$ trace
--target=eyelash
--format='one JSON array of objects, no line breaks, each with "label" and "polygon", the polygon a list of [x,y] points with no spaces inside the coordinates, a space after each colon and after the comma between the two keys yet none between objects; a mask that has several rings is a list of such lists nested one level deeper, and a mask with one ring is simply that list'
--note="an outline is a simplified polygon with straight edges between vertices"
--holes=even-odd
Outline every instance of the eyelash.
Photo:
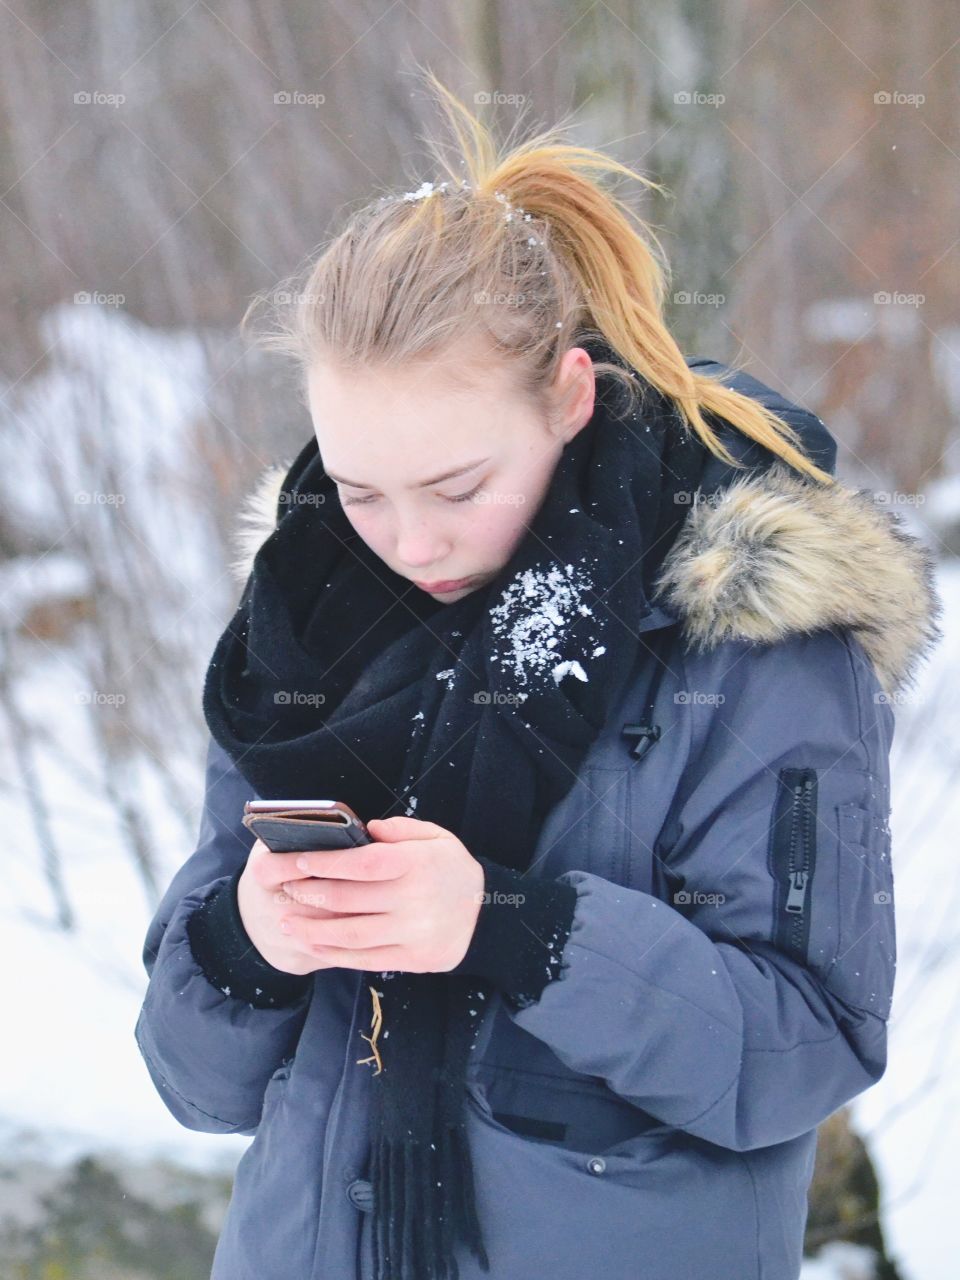
[{"label": "eyelash", "polygon": [[[473,497],[480,489],[483,485],[478,485],[468,493],[443,499],[451,503],[457,503],[464,502]],[[344,506],[357,504],[364,505],[371,503],[374,499],[376,495],[371,495],[365,498],[343,498],[342,502]]]}]

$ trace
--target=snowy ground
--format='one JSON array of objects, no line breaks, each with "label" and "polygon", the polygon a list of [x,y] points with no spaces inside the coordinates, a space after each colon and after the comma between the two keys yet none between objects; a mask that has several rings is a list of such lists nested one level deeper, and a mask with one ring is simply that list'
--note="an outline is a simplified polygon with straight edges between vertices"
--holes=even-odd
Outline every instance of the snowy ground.
[{"label": "snowy ground", "polygon": [[[0,1122],[8,1151],[18,1125],[41,1126],[50,1139],[49,1153],[65,1159],[93,1145],[159,1150],[204,1164],[225,1151],[235,1160],[250,1139],[213,1140],[178,1127],[152,1090],[132,1034],[147,979],[139,958],[151,906],[118,827],[117,811],[105,796],[103,759],[91,734],[97,653],[41,636],[17,642],[16,702],[26,723],[45,727],[51,738],[38,749],[40,788],[50,811],[52,844],[60,851],[67,894],[79,921],[75,933],[56,928],[56,906],[41,870],[41,850],[25,798],[20,764],[4,720],[0,725],[0,779],[6,852],[0,920],[12,1046],[0,1091]],[[0,632],[14,631],[36,600],[62,601],[90,588],[89,571],[73,535],[119,539],[121,555],[104,555],[96,589],[130,590],[121,574],[131,553],[147,583],[136,605],[143,651],[130,656],[130,671],[165,659],[186,697],[199,701],[203,668],[224,620],[230,577],[211,584],[209,566],[218,551],[206,504],[188,501],[195,487],[197,439],[203,426],[212,380],[202,343],[190,331],[159,332],[109,308],[64,305],[50,310],[42,327],[52,358],[42,373],[7,391],[0,434],[0,463],[21,481],[3,491],[8,520],[55,544],[44,554],[0,563]],[[123,761],[125,787],[136,799],[152,846],[164,852],[163,886],[193,847],[202,796],[202,749],[186,751],[169,728],[168,779],[159,776],[148,750]],[[193,811],[179,815],[171,792],[187,797]]]},{"label": "snowy ground", "polygon": [[946,612],[941,624],[946,637],[924,669],[916,690],[916,702],[899,708],[892,761],[892,828],[898,939],[897,978],[889,1028],[888,1069],[879,1083],[853,1101],[854,1123],[866,1141],[876,1163],[884,1198],[884,1225],[889,1255],[901,1261],[906,1280],[952,1280],[959,1272],[952,1227],[960,1192],[960,866],[956,844],[960,810],[960,741],[955,728],[960,707],[958,638],[960,634],[960,565],[939,571],[938,581]]},{"label": "snowy ground", "polygon": [[[44,1131],[49,1158],[65,1160],[88,1149],[171,1155],[199,1168],[234,1164],[251,1139],[194,1133],[179,1126],[161,1104],[132,1035],[146,985],[139,955],[151,911],[129,857],[122,856],[113,813],[86,779],[88,721],[76,699],[77,678],[62,657],[41,646],[21,699],[32,717],[55,717],[58,741],[70,749],[43,761],[43,788],[56,803],[52,818],[56,840],[68,856],[63,874],[80,922],[73,936],[53,928],[54,911],[30,817],[17,789],[9,744],[0,739],[6,859],[0,926],[9,1044],[0,1092],[0,1134],[8,1150],[20,1125]],[[878,1164],[884,1195],[888,1246],[907,1280],[951,1280],[956,1273],[951,1227],[960,1181],[960,866],[953,852],[960,809],[956,726],[960,688],[955,678],[960,630],[960,566],[940,570],[947,639],[924,669],[912,700],[898,708],[894,761],[893,822],[899,960],[886,1076],[854,1103],[855,1120]],[[138,791],[166,860],[164,884],[193,849],[159,779],[144,771]],[[803,1280],[858,1280],[869,1275],[853,1252],[806,1266]],[[200,801],[202,758],[185,757],[178,763],[184,790]],[[198,691],[205,652],[184,676]],[[0,580],[0,592],[10,605],[13,582]],[[143,361],[143,343],[128,358]]]}]

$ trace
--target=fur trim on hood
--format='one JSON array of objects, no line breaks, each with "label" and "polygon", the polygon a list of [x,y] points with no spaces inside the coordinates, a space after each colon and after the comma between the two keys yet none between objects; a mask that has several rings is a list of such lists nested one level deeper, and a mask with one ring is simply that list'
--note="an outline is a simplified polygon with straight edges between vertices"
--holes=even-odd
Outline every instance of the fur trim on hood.
[{"label": "fur trim on hood", "polygon": [[731,638],[771,644],[794,632],[807,633],[834,626],[849,629],[870,657],[882,690],[890,697],[914,680],[917,667],[943,637],[937,623],[943,609],[935,589],[935,561],[925,544],[902,528],[902,516],[881,504],[869,489],[854,490],[838,482],[829,487],[801,476],[780,461],[758,475],[739,477],[711,498],[695,504],[664,562],[657,582],[657,595],[680,617],[685,637],[691,648],[707,648]]},{"label": "fur trim on hood", "polygon": [[[654,599],[679,621],[685,641],[693,649],[707,649],[732,638],[772,644],[794,633],[807,633],[833,626],[850,629],[871,660],[882,690],[891,697],[915,680],[916,669],[944,636],[937,624],[943,609],[935,590],[935,558],[923,543],[903,529],[901,515],[880,504],[869,489],[854,490],[839,483],[829,487],[801,476],[778,461],[763,472],[740,475],[717,493],[694,503],[659,573]],[[242,504],[233,539],[237,555],[230,568],[241,585],[246,582],[257,549],[274,528],[279,492],[292,461],[274,464],[264,471]]]}]

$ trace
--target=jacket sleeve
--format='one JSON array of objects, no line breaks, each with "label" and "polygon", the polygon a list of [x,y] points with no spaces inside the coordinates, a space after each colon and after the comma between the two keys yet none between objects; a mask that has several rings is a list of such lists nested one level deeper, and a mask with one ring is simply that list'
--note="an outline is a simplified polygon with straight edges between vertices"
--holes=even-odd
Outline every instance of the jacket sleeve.
[{"label": "jacket sleeve", "polygon": [[236,884],[255,838],[241,823],[244,801],[252,796],[252,789],[220,746],[211,738],[207,754],[205,794],[197,847],[172,880],[148,928],[142,955],[149,982],[135,1029],[135,1039],[160,1096],[175,1118],[186,1128],[214,1133],[254,1133],[258,1124],[266,1085],[271,1075],[295,1049],[309,1004],[314,975],[290,975],[269,965],[254,948],[242,924],[236,902]]},{"label": "jacket sleeve", "polygon": [[[760,647],[730,640],[695,661],[685,654],[691,750],[654,852],[654,894],[627,888],[587,871],[569,870],[550,884],[572,886],[576,900],[558,974],[542,983],[538,999],[517,1001],[500,966],[477,963],[504,986],[509,1017],[549,1046],[570,1069],[602,1078],[615,1093],[670,1125],[729,1149],[744,1150],[780,1143],[804,1133],[882,1077],[886,1063],[886,1025],[892,997],[896,958],[890,842],[888,757],[894,728],[893,714],[860,643],[846,631],[823,631]],[[644,801],[643,773],[636,773],[637,803]]]}]

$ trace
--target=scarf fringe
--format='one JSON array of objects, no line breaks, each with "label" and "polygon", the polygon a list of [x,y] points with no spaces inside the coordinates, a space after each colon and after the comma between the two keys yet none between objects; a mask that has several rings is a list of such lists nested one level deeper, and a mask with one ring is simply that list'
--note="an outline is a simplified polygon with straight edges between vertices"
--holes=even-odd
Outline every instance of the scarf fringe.
[{"label": "scarf fringe", "polygon": [[463,1126],[446,1126],[441,1130],[439,1149],[412,1141],[396,1143],[381,1137],[372,1150],[371,1177],[374,1194],[374,1220],[372,1233],[375,1277],[379,1280],[458,1280],[459,1271],[453,1252],[457,1239],[467,1243],[485,1272],[491,1270],[476,1210],[472,1167]]}]

